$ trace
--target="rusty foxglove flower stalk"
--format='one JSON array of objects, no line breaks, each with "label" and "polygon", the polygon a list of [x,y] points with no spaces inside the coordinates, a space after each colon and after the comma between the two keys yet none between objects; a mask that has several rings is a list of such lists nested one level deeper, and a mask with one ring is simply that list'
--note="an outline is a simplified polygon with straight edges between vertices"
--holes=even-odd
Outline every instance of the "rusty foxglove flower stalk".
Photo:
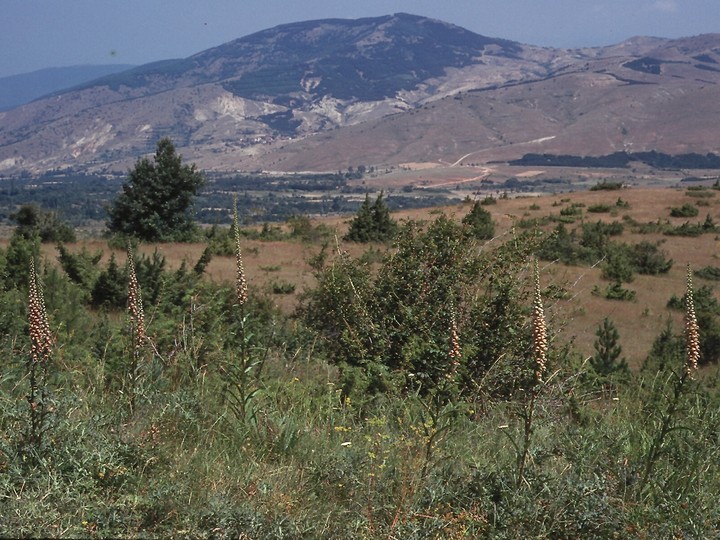
[{"label": "rusty foxglove flower stalk", "polygon": [[30,421],[28,427],[28,441],[37,448],[41,447],[44,433],[47,429],[46,418],[52,411],[52,406],[49,400],[49,391],[47,386],[50,358],[53,348],[53,341],[49,326],[43,293],[36,270],[34,259],[31,258],[29,270],[29,288],[27,312],[31,347],[31,352],[27,362],[27,370],[29,385],[29,391],[26,398],[30,408]]},{"label": "rusty foxglove flower stalk", "polygon": [[127,253],[129,270],[128,297],[128,312],[135,342],[135,347],[139,348],[145,340],[146,336],[143,306],[140,287],[137,278],[134,262],[132,247],[128,245]]},{"label": "rusty foxglove flower stalk", "polygon": [[698,362],[700,355],[699,332],[694,303],[692,281],[692,272],[688,264],[687,275],[686,308],[685,315],[685,330],[686,352],[685,372],[688,377],[692,377],[692,373],[698,369]]},{"label": "rusty foxglove flower stalk", "polygon": [[451,362],[451,370],[450,372],[451,376],[456,373],[460,363],[461,353],[461,348],[458,329],[454,307],[451,307],[450,324],[450,349],[448,354]]},{"label": "rusty foxglove flower stalk", "polygon": [[239,224],[236,199],[234,201],[233,224],[233,228],[235,244],[236,268],[236,293],[238,305],[241,307],[248,301],[248,289],[243,262],[240,238]]},{"label": "rusty foxglove flower stalk", "polygon": [[42,289],[40,285],[35,266],[34,259],[31,258],[30,265],[28,311],[29,332],[31,341],[31,352],[32,362],[39,363],[47,362],[52,351],[53,345],[52,335],[50,331]]},{"label": "rusty foxglove flower stalk", "polygon": [[537,260],[534,260],[534,296],[531,323],[532,328],[533,350],[533,356],[536,382],[541,382],[543,378],[546,368],[548,346],[547,337],[547,333],[540,287],[539,272]]}]

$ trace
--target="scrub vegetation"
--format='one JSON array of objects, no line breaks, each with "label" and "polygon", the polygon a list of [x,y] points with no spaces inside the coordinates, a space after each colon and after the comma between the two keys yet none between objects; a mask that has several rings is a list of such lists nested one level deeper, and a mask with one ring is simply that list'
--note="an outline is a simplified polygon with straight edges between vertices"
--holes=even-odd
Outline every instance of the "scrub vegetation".
[{"label": "scrub vegetation", "polygon": [[[720,311],[712,286],[717,267],[700,258],[717,233],[706,226],[698,237],[664,240],[668,209],[688,195],[679,193],[651,220],[644,219],[637,194],[623,190],[620,208],[616,191],[600,190],[559,202],[553,197],[459,206],[436,212],[388,216],[379,197],[376,223],[393,223],[386,243],[340,240],[349,225],[296,218],[277,228],[243,228],[237,211],[230,226],[201,230],[202,244],[142,244],[131,238],[42,244],[39,221],[23,220],[0,251],[0,434],[0,536],[95,537],[329,538],[711,538],[720,527],[718,460]],[[622,316],[615,301],[590,293],[594,284],[637,293],[621,304],[647,311],[646,316]],[[640,340],[630,325],[644,319],[653,337],[641,354],[626,345]],[[585,339],[569,337],[575,319],[588,328],[583,308],[598,316]],[[585,209],[602,202],[615,209],[583,219]],[[372,223],[372,202],[353,223]],[[270,258],[282,252],[306,253],[283,262]],[[665,309],[642,307],[651,293]],[[288,270],[306,268],[304,281]]]}]

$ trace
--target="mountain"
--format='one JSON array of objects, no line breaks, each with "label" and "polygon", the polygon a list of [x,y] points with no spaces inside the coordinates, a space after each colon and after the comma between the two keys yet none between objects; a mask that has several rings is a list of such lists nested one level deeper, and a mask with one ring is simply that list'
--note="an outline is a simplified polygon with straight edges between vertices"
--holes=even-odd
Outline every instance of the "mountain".
[{"label": "mountain", "polygon": [[0,78],[0,111],[7,110],[30,102],[38,98],[76,86],[98,78],[134,67],[128,64],[114,64],[112,65],[84,65],[43,69],[27,73]]},{"label": "mountain", "polygon": [[351,20],[332,19],[287,24],[253,34],[185,58],[153,63],[103,77],[0,114],[0,173],[39,172],[54,168],[124,171],[141,155],[152,151],[159,136],[170,136],[185,158],[208,170],[337,170],[361,164],[383,166],[412,162],[455,164],[519,158],[526,152],[601,155],[617,150],[679,152],[712,152],[720,150],[720,132],[715,125],[720,111],[720,34],[710,34],[675,40],[639,37],[608,47],[573,49],[544,48],[483,36],[444,22],[406,14]]}]

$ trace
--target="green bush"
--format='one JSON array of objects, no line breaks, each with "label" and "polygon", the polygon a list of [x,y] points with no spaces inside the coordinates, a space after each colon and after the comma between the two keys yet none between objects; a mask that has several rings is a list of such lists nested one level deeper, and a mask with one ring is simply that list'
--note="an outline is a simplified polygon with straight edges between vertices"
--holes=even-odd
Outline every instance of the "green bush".
[{"label": "green bush", "polygon": [[369,242],[385,242],[391,240],[394,236],[397,230],[397,224],[391,217],[389,211],[383,199],[382,191],[378,196],[373,204],[370,203],[369,195],[366,195],[365,199],[355,217],[351,220],[348,232],[345,236],[345,240],[364,243]]},{"label": "green bush", "polygon": [[74,242],[76,238],[74,229],[59,219],[56,213],[43,211],[35,205],[24,205],[15,213],[9,217],[17,223],[16,231],[27,239],[32,238],[36,233],[41,242]]},{"label": "green bush", "polygon": [[462,222],[468,229],[468,233],[478,239],[485,240],[493,238],[495,231],[495,225],[492,219],[492,215],[487,211],[482,208],[481,203],[475,202],[470,212],[463,217]]},{"label": "green bush", "polygon": [[592,191],[605,191],[618,190],[622,189],[623,185],[621,182],[613,182],[603,181],[596,184],[589,189]]},{"label": "green bush", "polygon": [[[714,363],[720,361],[720,302],[716,299],[713,287],[704,285],[694,291],[694,304],[699,327],[700,339],[701,363]],[[686,304],[686,295],[679,297],[673,294],[667,303],[667,308],[684,312]]]},{"label": "green bush", "polygon": [[296,289],[296,285],[292,283],[284,281],[274,281],[270,283],[269,287],[272,293],[277,295],[286,294],[293,294]]},{"label": "green bush", "polygon": [[720,267],[712,266],[706,266],[695,271],[695,275],[704,279],[715,281],[720,281]]},{"label": "green bush", "polygon": [[631,257],[634,268],[638,273],[646,275],[657,275],[667,273],[672,267],[673,263],[673,259],[667,259],[667,253],[660,250],[658,243],[642,242],[631,246]]},{"label": "green bush", "polygon": [[606,213],[610,212],[611,208],[611,206],[607,204],[603,204],[601,203],[599,204],[595,204],[588,207],[588,212],[595,213]]},{"label": "green bush", "polygon": [[[318,287],[306,293],[301,313],[306,323],[322,336],[329,357],[346,371],[348,367],[362,368],[382,378],[369,384],[374,388],[386,388],[398,375],[404,387],[429,391],[445,380],[448,373],[449,329],[451,309],[456,309],[462,316],[461,333],[467,332],[466,351],[463,366],[459,373],[461,385],[469,392],[474,385],[470,381],[479,379],[503,355],[517,357],[527,353],[527,342],[522,338],[522,300],[524,296],[520,283],[515,277],[537,242],[533,234],[519,237],[512,245],[503,245],[487,252],[479,251],[472,236],[465,234],[463,228],[442,215],[424,228],[412,221],[399,230],[395,253],[388,254],[377,273],[358,261],[342,256],[317,274]],[[512,379],[504,384],[513,385]]]},{"label": "green bush", "polygon": [[694,205],[690,203],[686,203],[679,207],[672,207],[670,213],[671,217],[696,217],[699,213],[699,209]]},{"label": "green bush", "polygon": [[[678,375],[684,373],[685,337],[668,325],[654,342],[643,371],[620,382],[612,375],[623,372],[618,330],[607,320],[598,329],[595,353],[589,361],[569,343],[562,346],[552,332],[556,306],[548,310],[549,374],[538,386],[528,386],[525,372],[531,355],[529,259],[542,239],[537,233],[508,233],[485,245],[466,233],[461,225],[442,216],[429,223],[408,223],[401,228],[394,248],[355,259],[343,254],[316,263],[317,286],[308,289],[297,319],[274,310],[272,298],[254,290],[241,311],[232,287],[205,279],[188,264],[170,271],[160,256],[137,257],[137,274],[145,302],[146,341],[133,408],[128,407],[127,371],[136,352],[125,311],[128,272],[112,258],[102,265],[94,252],[61,250],[62,267],[37,259],[54,349],[50,383],[52,411],[37,449],[26,442],[30,410],[26,369],[31,353],[27,314],[29,257],[39,256],[37,234],[28,240],[18,233],[0,253],[0,488],[0,537],[436,538],[713,538],[720,522],[720,478],[712,472],[720,459],[720,406],[715,365],[678,387]],[[718,302],[712,289],[699,287],[694,294],[701,339],[717,335]],[[548,299],[574,292],[541,275]],[[450,358],[452,318],[456,321],[461,355]],[[528,389],[537,389],[530,426],[526,422]],[[524,434],[531,431],[524,470],[518,475]],[[88,284],[99,305],[117,305],[118,311],[88,306]],[[237,396],[248,403],[246,415],[237,414]],[[709,342],[700,341],[705,363],[713,349]],[[580,231],[564,231],[578,249]],[[245,381],[241,395],[227,390]],[[640,250],[655,256],[657,244]],[[684,310],[682,296],[670,304]]]},{"label": "green bush", "polygon": [[623,288],[621,282],[617,281],[601,289],[597,285],[593,287],[592,294],[602,297],[609,300],[630,301],[634,300],[636,295],[636,291]]},{"label": "green bush", "polygon": [[613,379],[626,379],[629,375],[629,369],[625,358],[621,358],[622,348],[619,343],[619,333],[611,320],[605,317],[596,332],[597,339],[594,343],[595,354],[590,359],[590,364],[592,368],[599,377],[604,380]]}]

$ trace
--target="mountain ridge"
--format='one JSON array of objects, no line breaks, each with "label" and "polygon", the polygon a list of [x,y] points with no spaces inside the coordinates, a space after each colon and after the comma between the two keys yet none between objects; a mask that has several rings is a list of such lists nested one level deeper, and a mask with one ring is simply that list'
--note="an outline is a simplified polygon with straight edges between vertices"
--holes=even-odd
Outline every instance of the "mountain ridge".
[{"label": "mountain ridge", "polygon": [[107,64],[105,65],[80,65],[61,67],[53,67],[41,69],[26,73],[0,77],[0,111],[8,110],[30,102],[41,97],[61,91],[101,77],[111,73],[122,71],[135,67],[129,64]]},{"label": "mountain ridge", "polygon": [[609,153],[616,150],[713,151],[720,149],[720,137],[709,121],[720,112],[720,33],[677,39],[635,37],[607,47],[572,49],[546,48],[483,36],[445,22],[402,13],[364,19],[327,19],[286,24],[251,34],[185,58],[157,62],[110,75],[0,114],[0,175],[63,168],[93,171],[124,171],[140,156],[150,152],[159,136],[170,136],[184,156],[209,170],[336,170],[361,163],[392,166],[407,161],[454,163],[467,152],[484,159],[517,159],[526,148],[538,153]]}]

